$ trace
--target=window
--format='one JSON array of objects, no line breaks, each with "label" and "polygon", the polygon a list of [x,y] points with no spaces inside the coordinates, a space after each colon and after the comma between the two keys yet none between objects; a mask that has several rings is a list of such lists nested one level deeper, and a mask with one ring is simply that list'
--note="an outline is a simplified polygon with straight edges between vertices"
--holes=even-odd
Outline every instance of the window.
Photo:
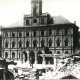
[{"label": "window", "polygon": [[49,36],[52,35],[52,30],[49,30]]},{"label": "window", "polygon": [[29,43],[30,43],[28,39],[27,39],[26,43],[26,47],[29,47]]},{"label": "window", "polygon": [[45,54],[49,54],[49,47],[45,47],[45,51],[44,49],[45,53]]},{"label": "window", "polygon": [[20,38],[19,44],[19,48],[23,47],[22,46],[22,42]]},{"label": "window", "polygon": [[60,46],[60,43],[61,41],[58,37],[57,42],[57,46]]},{"label": "window", "polygon": [[68,29],[65,29],[64,32],[65,35],[68,35]]},{"label": "window", "polygon": [[49,51],[49,54],[52,54],[52,51]]},{"label": "window", "polygon": [[12,33],[12,37],[15,37],[15,33]]},{"label": "window", "polygon": [[52,41],[53,42],[51,38],[50,37],[49,43],[49,47],[53,46],[52,45]]},{"label": "window", "polygon": [[12,48],[14,48],[16,43],[15,43],[14,39],[12,43]]},{"label": "window", "polygon": [[58,28],[56,31],[56,35],[59,35],[60,31]]},{"label": "window", "polygon": [[57,51],[57,54],[60,54],[60,51]]},{"label": "window", "polygon": [[68,46],[68,38],[66,38],[64,42],[65,42],[65,46]]},{"label": "window", "polygon": [[14,60],[15,56],[15,52],[12,52],[12,57]]},{"label": "window", "polygon": [[8,52],[5,52],[5,58],[8,58]]},{"label": "window", "polygon": [[36,36],[36,31],[34,31],[33,35]]},{"label": "window", "polygon": [[9,44],[7,40],[6,40],[5,44],[5,48],[8,48],[8,44]]},{"label": "window", "polygon": [[26,33],[26,37],[29,36],[29,32],[27,30]]},{"label": "window", "polygon": [[5,33],[5,37],[8,37],[8,33]]},{"label": "window", "polygon": [[41,24],[44,24],[44,19],[41,19]]},{"label": "window", "polygon": [[45,43],[44,39],[42,37],[41,43],[41,47],[45,47],[44,43]]},{"label": "window", "polygon": [[37,47],[37,40],[35,38],[33,42],[33,47]]},{"label": "window", "polygon": [[26,25],[29,25],[29,20],[26,20]]},{"label": "window", "polygon": [[65,54],[68,54],[68,51],[65,51]]},{"label": "window", "polygon": [[19,37],[22,37],[22,32],[19,32]]},{"label": "window", "polygon": [[29,58],[30,64],[34,64],[35,58],[35,54],[32,50],[29,54]]},{"label": "window", "polygon": [[36,13],[37,5],[34,5],[33,8],[33,16],[36,16],[37,12]]},{"label": "window", "polygon": [[44,36],[44,31],[42,29],[41,34],[41,36]]}]

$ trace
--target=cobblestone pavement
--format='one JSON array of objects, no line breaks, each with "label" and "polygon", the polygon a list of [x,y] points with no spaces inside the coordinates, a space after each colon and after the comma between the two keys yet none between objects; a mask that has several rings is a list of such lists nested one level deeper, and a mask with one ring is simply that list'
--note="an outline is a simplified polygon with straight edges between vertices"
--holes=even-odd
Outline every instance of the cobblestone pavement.
[{"label": "cobblestone pavement", "polygon": [[[70,75],[74,76],[76,78],[80,79],[80,63],[76,63],[78,64],[70,64],[67,66],[59,67],[61,68],[58,67],[54,70],[53,71],[49,71],[45,73],[42,73],[42,76],[39,76],[39,79],[60,79],[64,77],[66,77]],[[24,76],[24,79],[28,79],[26,78]],[[18,80],[19,78],[15,78]],[[34,78],[35,80],[35,77]],[[20,79],[21,79],[21,78],[20,78]],[[23,78],[22,78],[22,79],[23,79]]]},{"label": "cobblestone pavement", "polygon": [[62,67],[61,69],[53,71],[54,72],[48,72],[44,74],[42,75],[44,76],[40,76],[40,79],[60,79],[67,76],[71,75],[75,77],[76,78],[80,79],[80,63],[78,63],[73,65],[69,65],[66,67]]}]

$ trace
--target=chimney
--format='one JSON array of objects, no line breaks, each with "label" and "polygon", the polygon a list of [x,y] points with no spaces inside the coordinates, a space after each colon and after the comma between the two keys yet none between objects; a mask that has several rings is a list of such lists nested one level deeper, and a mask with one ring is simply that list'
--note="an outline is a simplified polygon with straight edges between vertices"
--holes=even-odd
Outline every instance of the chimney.
[{"label": "chimney", "polygon": [[74,21],[75,26],[76,25],[76,21]]}]

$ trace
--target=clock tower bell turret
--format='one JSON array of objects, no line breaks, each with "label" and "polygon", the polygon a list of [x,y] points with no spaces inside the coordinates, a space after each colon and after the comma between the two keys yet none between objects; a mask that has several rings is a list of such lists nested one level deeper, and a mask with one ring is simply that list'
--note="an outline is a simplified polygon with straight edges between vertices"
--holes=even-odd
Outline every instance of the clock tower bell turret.
[{"label": "clock tower bell turret", "polygon": [[31,3],[31,15],[34,16],[38,16],[42,15],[42,0],[32,0]]}]

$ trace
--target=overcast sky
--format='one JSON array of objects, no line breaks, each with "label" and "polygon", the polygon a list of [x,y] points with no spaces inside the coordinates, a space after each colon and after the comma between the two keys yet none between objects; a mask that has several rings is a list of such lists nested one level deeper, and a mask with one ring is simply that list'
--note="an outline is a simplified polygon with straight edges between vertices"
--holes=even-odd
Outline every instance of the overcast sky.
[{"label": "overcast sky", "polygon": [[[80,8],[79,10],[80,6],[80,0],[43,0],[43,13],[47,12],[51,14],[53,16],[61,15],[67,19],[71,22],[77,21],[76,22],[76,23],[80,28]],[[0,0],[0,25],[5,26],[5,27],[19,20],[23,17],[24,14],[30,14],[31,12],[31,0]]]}]

